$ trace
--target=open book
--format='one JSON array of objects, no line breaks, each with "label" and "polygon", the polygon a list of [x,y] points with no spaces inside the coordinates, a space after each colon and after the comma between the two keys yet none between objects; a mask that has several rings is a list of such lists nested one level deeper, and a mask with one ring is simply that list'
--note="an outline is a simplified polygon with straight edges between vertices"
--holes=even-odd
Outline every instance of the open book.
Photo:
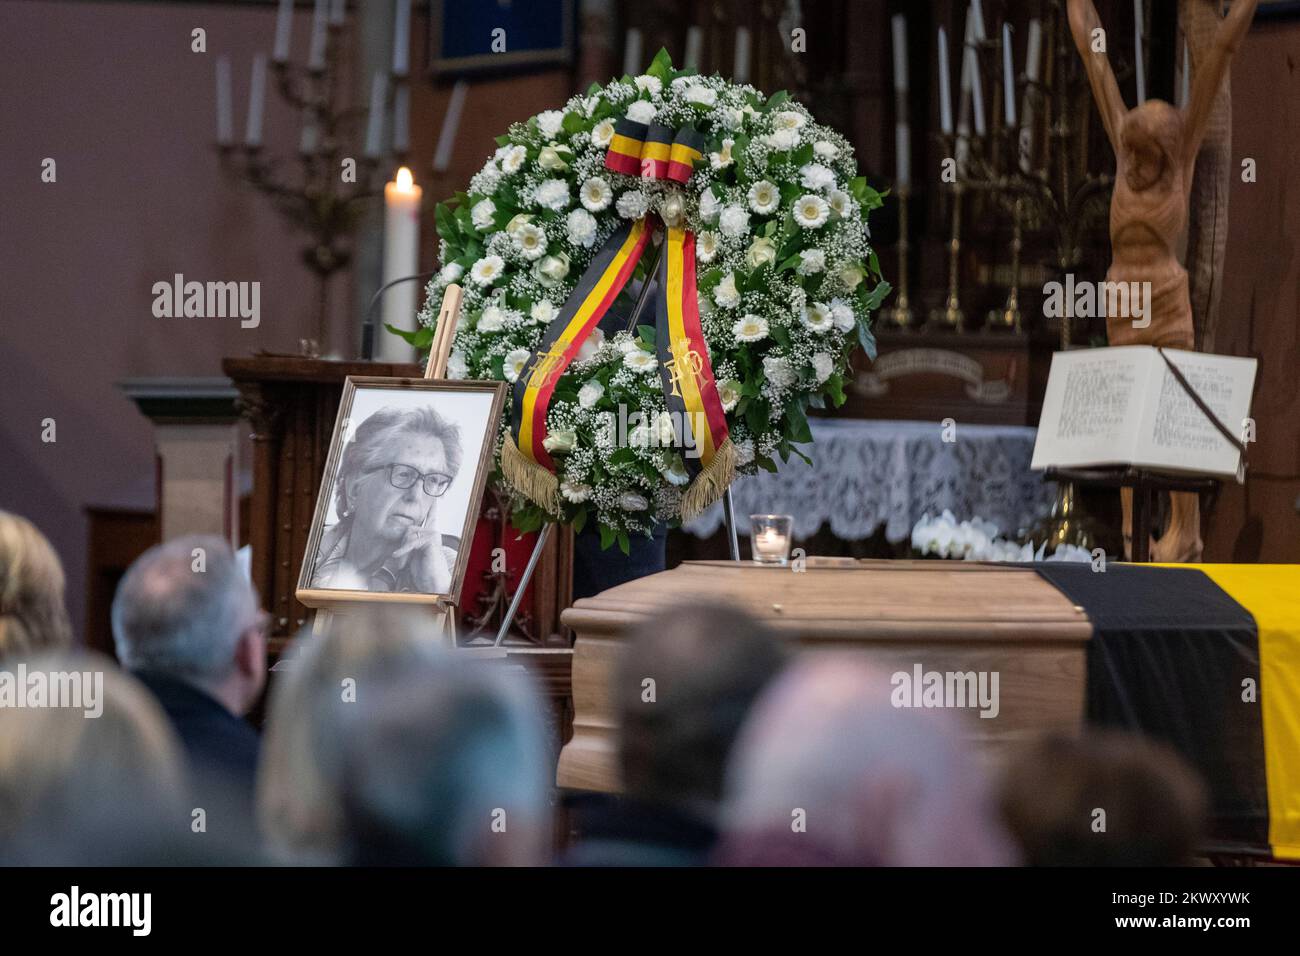
[{"label": "open book", "polygon": [[[1031,468],[1130,465],[1168,472],[1235,476],[1241,454],[1199,408],[1177,380],[1156,348],[1147,345],[1061,351],[1053,355]],[[1231,433],[1244,440],[1257,365],[1256,359],[1164,349],[1166,355]]]}]

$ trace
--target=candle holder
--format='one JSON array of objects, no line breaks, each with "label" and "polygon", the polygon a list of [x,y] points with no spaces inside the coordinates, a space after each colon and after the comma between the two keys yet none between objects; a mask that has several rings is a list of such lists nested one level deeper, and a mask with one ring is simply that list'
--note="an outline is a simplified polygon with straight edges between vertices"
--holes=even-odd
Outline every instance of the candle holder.
[{"label": "candle holder", "polygon": [[906,330],[913,325],[913,315],[909,300],[909,272],[908,267],[909,247],[909,228],[908,211],[910,195],[910,187],[902,186],[898,189],[900,230],[898,244],[899,273],[897,305],[886,312],[887,321],[900,330]]},{"label": "candle holder", "polygon": [[960,178],[952,185],[953,208],[951,229],[949,242],[948,291],[945,306],[931,310],[928,326],[951,330],[958,333],[964,332],[964,314],[960,305],[960,267],[962,198],[965,188]]},{"label": "candle holder", "polygon": [[[323,31],[323,56],[314,49],[310,65],[298,66],[282,59],[270,63],[278,96],[303,116],[304,125],[296,158],[299,169],[293,174],[286,170],[290,161],[268,156],[259,133],[253,142],[218,141],[216,147],[223,170],[268,196],[279,213],[309,237],[302,251],[302,261],[318,278],[315,337],[300,339],[303,355],[319,355],[326,338],[331,276],[351,262],[351,241],[368,203],[382,195],[387,173],[405,160],[407,144],[400,140],[391,151],[376,150],[371,142],[363,152],[357,131],[371,109],[341,105],[340,75],[346,25],[330,21]],[[370,107],[381,105],[385,115],[394,115],[403,77],[387,84],[385,98]],[[341,172],[343,159],[355,159],[355,178],[345,183]]]},{"label": "candle holder", "polygon": [[993,309],[989,311],[984,329],[991,331],[1010,331],[1016,334],[1021,334],[1023,330],[1021,314],[1018,301],[1022,240],[1023,196],[1017,196],[1014,202],[1013,215],[1013,232],[1011,244],[1011,278],[1006,305],[1002,310]]},{"label": "candle holder", "polygon": [[792,536],[793,517],[789,515],[765,514],[767,515],[750,515],[751,525],[751,552],[753,562],[760,565],[783,566],[788,565]]}]

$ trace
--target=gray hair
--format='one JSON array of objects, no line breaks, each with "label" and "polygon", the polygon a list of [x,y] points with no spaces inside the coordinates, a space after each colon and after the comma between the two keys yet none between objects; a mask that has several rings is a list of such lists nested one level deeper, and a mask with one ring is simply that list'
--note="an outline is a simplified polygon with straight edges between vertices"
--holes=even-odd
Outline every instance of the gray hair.
[{"label": "gray hair", "polygon": [[112,626],[118,658],[128,670],[151,670],[202,683],[227,677],[234,666],[235,651],[240,635],[255,622],[259,604],[255,591],[245,579],[228,542],[217,536],[192,536],[179,538],[151,548],[132,565],[117,589],[112,608]]},{"label": "gray hair", "polygon": [[456,423],[442,416],[431,406],[408,409],[387,406],[369,415],[357,428],[352,440],[343,451],[335,488],[336,510],[340,518],[351,511],[347,497],[347,486],[349,478],[390,463],[384,458],[389,449],[387,444],[390,433],[399,432],[436,437],[443,444],[450,474],[458,474],[463,458],[460,428]]}]

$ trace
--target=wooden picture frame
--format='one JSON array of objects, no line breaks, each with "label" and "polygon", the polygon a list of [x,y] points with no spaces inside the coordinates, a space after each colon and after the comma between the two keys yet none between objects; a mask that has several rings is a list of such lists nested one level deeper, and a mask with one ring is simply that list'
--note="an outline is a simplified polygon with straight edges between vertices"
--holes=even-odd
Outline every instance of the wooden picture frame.
[{"label": "wooden picture frame", "polygon": [[[298,602],[313,608],[340,608],[366,603],[392,603],[455,606],[463,584],[472,536],[486,482],[490,473],[508,386],[504,382],[467,380],[459,381],[348,375],[345,382],[316,503],[296,592]],[[425,592],[401,586],[408,567],[394,559],[385,562],[379,571],[388,571],[396,583],[393,590],[322,586],[317,577],[324,558],[341,566],[351,539],[351,529],[339,529],[343,519],[335,510],[337,481],[343,455],[352,441],[354,410],[366,416],[354,424],[360,425],[383,408],[395,407],[401,412],[430,408],[439,413],[437,397],[443,396],[441,416],[460,426],[463,458],[451,482],[439,498],[457,489],[457,501],[464,501],[463,514],[442,516],[453,520],[451,525],[440,527],[440,543],[445,549],[448,537],[453,539],[456,560],[448,563],[451,581],[445,592]],[[381,438],[404,432],[402,424],[394,424],[381,433]],[[469,422],[455,418],[455,414],[465,417],[470,404],[480,405]],[[321,554],[325,534],[335,535],[328,555]],[[426,493],[423,475],[413,486],[413,496]],[[477,402],[447,402],[452,398],[481,397]],[[445,408],[448,404],[461,406],[460,413],[449,413]],[[383,393],[394,393],[391,404],[382,404]],[[411,397],[411,392],[429,396],[425,403]],[[396,515],[403,520],[411,520],[407,515]],[[388,481],[394,483],[391,469]]]}]

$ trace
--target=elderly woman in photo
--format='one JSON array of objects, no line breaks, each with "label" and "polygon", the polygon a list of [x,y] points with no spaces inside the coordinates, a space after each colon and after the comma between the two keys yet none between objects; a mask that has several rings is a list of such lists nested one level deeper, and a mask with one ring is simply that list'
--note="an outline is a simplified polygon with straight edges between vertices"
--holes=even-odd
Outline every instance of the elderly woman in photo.
[{"label": "elderly woman in photo", "polygon": [[429,407],[410,409],[384,407],[365,418],[342,453],[334,490],[338,522],[323,533],[312,581],[312,587],[389,592],[448,593],[457,551],[444,544],[438,518],[438,502],[453,482],[461,466],[463,457],[459,427]]}]

